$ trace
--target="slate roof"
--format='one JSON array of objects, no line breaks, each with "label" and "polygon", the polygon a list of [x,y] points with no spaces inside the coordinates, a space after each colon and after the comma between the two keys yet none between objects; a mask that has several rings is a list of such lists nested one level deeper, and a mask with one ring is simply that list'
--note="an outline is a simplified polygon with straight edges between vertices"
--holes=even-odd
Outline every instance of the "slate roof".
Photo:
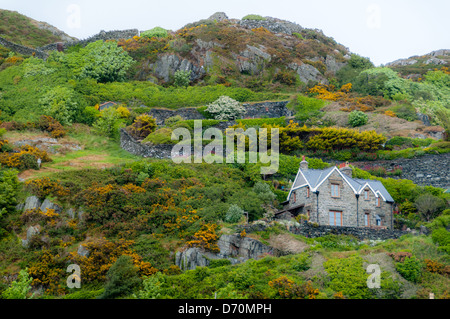
[{"label": "slate roof", "polygon": [[341,175],[353,189],[356,194],[360,194],[364,188],[368,185],[375,192],[377,196],[380,195],[384,201],[390,202],[394,202],[394,200],[381,182],[377,180],[371,180],[352,178],[344,174],[335,166],[329,168],[321,170],[315,169],[311,169],[303,170],[299,169],[295,180],[288,197],[289,199],[292,190],[299,188],[303,186],[309,185],[312,191],[313,191],[330,175],[333,170],[337,170]]}]

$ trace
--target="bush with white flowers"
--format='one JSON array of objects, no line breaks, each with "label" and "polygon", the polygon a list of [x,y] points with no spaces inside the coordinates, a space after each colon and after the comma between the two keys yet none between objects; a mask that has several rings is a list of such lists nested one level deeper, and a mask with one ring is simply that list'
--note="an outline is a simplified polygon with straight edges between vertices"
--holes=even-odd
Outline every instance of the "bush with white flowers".
[{"label": "bush with white flowers", "polygon": [[245,113],[245,108],[237,101],[227,96],[220,96],[217,100],[210,104],[208,106],[206,110],[208,112],[217,120],[230,120],[235,119]]}]

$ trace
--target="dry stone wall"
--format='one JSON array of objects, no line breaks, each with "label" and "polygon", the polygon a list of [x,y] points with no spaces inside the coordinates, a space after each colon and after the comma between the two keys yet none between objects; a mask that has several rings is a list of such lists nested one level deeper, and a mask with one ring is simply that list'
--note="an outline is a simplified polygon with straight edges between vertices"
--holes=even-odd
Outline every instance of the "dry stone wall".
[{"label": "dry stone wall", "polygon": [[25,55],[30,55],[30,56],[34,54],[34,56],[44,60],[48,58],[48,54],[39,49],[32,48],[17,44],[0,37],[0,45],[14,52]]}]

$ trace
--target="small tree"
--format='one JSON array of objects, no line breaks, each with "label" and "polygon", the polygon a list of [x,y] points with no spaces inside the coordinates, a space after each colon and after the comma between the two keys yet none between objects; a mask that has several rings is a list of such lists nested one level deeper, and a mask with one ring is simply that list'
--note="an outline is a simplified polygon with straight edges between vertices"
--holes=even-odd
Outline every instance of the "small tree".
[{"label": "small tree", "polygon": [[257,182],[253,188],[253,190],[264,203],[269,203],[275,200],[276,196],[271,190],[269,185],[265,183],[261,182]]},{"label": "small tree", "polygon": [[210,104],[208,106],[206,110],[209,113],[217,120],[230,120],[235,119],[240,116],[246,112],[245,108],[237,101],[227,96],[220,96],[217,100]]},{"label": "small tree", "polygon": [[28,294],[31,289],[31,283],[33,280],[33,278],[29,276],[27,270],[20,270],[17,280],[12,282],[10,287],[5,290],[2,294],[2,297],[6,299],[27,299]]},{"label": "small tree", "polygon": [[116,261],[110,268],[106,274],[107,282],[105,286],[105,292],[99,297],[103,299],[108,299],[122,296],[127,294],[131,294],[136,287],[140,284],[141,280],[138,274],[138,268],[134,265],[131,257],[127,255],[121,255]]},{"label": "small tree", "polygon": [[355,110],[355,111],[350,112],[349,116],[348,117],[349,124],[353,127],[356,127],[361,126],[366,124],[368,120],[368,116],[364,112]]},{"label": "small tree", "polygon": [[428,222],[435,217],[440,210],[444,208],[444,200],[436,196],[427,193],[419,196],[415,201],[415,205],[418,211],[424,219]]},{"label": "small tree", "polygon": [[229,223],[235,223],[239,222],[242,218],[244,214],[244,210],[241,209],[238,205],[234,204],[232,204],[228,210],[225,216],[225,221]]}]

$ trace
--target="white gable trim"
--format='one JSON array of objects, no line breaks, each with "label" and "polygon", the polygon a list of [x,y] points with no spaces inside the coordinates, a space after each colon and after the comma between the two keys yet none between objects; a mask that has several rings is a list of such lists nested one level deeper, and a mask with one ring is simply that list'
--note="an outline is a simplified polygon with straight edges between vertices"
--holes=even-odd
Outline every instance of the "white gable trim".
[{"label": "white gable trim", "polygon": [[377,192],[386,203],[387,201],[386,199],[382,194],[379,190]]},{"label": "white gable trim", "polygon": [[376,197],[380,197],[377,194],[377,192],[379,193],[379,191],[377,191],[374,190],[371,185],[367,182],[362,186],[362,188],[360,190],[358,194],[361,194],[362,192],[366,187],[367,185],[371,191],[372,191],[375,196]]},{"label": "white gable trim", "polygon": [[[308,180],[304,175],[302,172],[300,166],[298,170],[298,171],[291,188],[287,198],[287,200],[289,200],[291,195],[292,191],[304,186],[307,185],[311,188],[311,187]],[[300,173],[306,182],[306,184],[302,184],[301,186],[298,186],[294,188],[294,184],[295,185],[299,175]]]},{"label": "white gable trim", "polygon": [[326,177],[322,179],[318,185],[311,191],[316,192],[317,190],[325,180],[327,180],[332,173],[336,170],[346,182],[351,188],[354,192],[356,195],[357,193],[357,192],[353,186],[351,184],[346,178],[344,174],[335,166],[334,167],[329,173],[328,173]]}]

